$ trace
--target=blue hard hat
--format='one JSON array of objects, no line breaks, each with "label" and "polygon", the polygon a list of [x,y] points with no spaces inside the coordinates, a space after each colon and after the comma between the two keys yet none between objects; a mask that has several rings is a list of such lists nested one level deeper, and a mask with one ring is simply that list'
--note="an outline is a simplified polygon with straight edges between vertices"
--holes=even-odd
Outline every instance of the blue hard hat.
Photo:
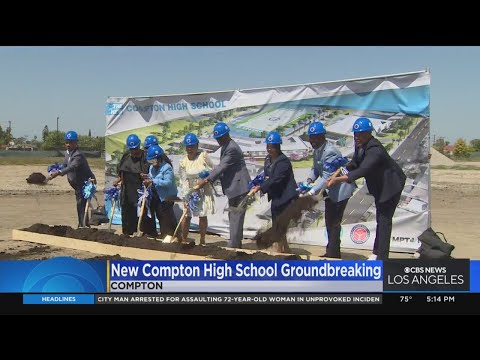
[{"label": "blue hard hat", "polygon": [[359,118],[354,122],[352,131],[355,133],[360,132],[370,132],[374,130],[373,126],[371,122],[368,118],[364,117],[360,117],[362,118]]},{"label": "blue hard hat", "polygon": [[324,125],[320,122],[315,122],[311,123],[308,130],[308,134],[309,136],[311,135],[326,134],[326,131]]},{"label": "blue hard hat", "polygon": [[265,142],[268,144],[282,144],[282,140],[281,135],[277,132],[271,131],[273,132],[268,133],[266,137]]},{"label": "blue hard hat", "polygon": [[147,149],[152,145],[158,145],[158,140],[156,136],[152,135],[148,135],[145,139],[144,144],[144,148]]},{"label": "blue hard hat", "polygon": [[199,141],[196,135],[192,133],[189,133],[185,135],[183,143],[185,146],[189,146],[194,145],[199,143]]},{"label": "blue hard hat", "polygon": [[157,145],[153,145],[149,147],[147,151],[147,160],[152,160],[156,158],[160,157],[164,154],[164,150],[159,146]]},{"label": "blue hard hat", "polygon": [[135,149],[140,147],[141,141],[139,138],[136,134],[132,134],[127,137],[126,144],[129,149]]},{"label": "blue hard hat", "polygon": [[221,137],[228,133],[229,133],[230,129],[227,124],[223,123],[225,122],[219,122],[221,123],[217,123],[214,127],[213,137],[216,138],[216,139]]},{"label": "blue hard hat", "polygon": [[64,139],[67,141],[78,141],[78,136],[77,132],[73,131],[67,131],[69,132],[65,133]]}]

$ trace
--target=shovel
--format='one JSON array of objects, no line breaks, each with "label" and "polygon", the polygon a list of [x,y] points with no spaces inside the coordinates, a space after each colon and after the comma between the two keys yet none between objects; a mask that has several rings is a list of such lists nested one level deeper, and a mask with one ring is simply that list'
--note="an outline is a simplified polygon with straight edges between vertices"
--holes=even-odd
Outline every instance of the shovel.
[{"label": "shovel", "polygon": [[[109,220],[108,231],[111,231],[111,227],[115,211],[116,205],[116,203],[117,201],[115,197],[112,202],[112,205],[111,212]],[[114,186],[117,188],[120,186],[121,186],[121,180],[119,183]]]},{"label": "shovel", "polygon": [[[175,237],[182,222],[188,211],[188,210],[189,209],[185,208],[180,219],[178,224],[173,234],[174,235],[168,235],[161,241],[165,243],[170,243],[174,242]],[[167,200],[178,202],[180,201],[185,202],[191,194],[200,188],[198,185],[196,185],[185,194],[183,199],[181,199],[177,197],[169,199]]]},{"label": "shovel", "polygon": [[[141,224],[143,219],[144,214],[148,195],[142,199],[141,209],[140,210],[139,219],[137,225],[137,232],[133,235],[136,236],[142,236],[143,234],[143,233],[140,228],[141,228]],[[144,194],[147,192],[151,185],[150,184],[147,188],[144,184]]]},{"label": "shovel", "polygon": [[[91,206],[91,198],[88,198],[86,202],[85,210],[84,215],[83,224],[82,224],[84,228],[86,227],[88,211]],[[96,184],[96,183],[95,179],[90,178],[88,179],[92,184]],[[98,201],[97,199],[97,203],[98,205]],[[94,194],[93,195],[94,197]]]},{"label": "shovel", "polygon": [[90,207],[91,199],[87,199],[85,209],[84,215],[83,224],[82,224],[84,228],[86,227],[88,212],[88,211]]},{"label": "shovel", "polygon": [[235,207],[231,206],[225,209],[225,211],[234,212],[242,212],[246,211],[247,208],[251,199],[255,196],[254,190],[252,188],[242,200],[237,207]]},{"label": "shovel", "polygon": [[174,240],[179,229],[182,223],[182,222],[188,211],[188,209],[184,209],[184,210],[181,217],[180,218],[177,226],[173,234],[174,235],[166,235],[164,239],[161,241],[164,243],[170,243],[174,242]]},{"label": "shovel", "polygon": [[113,218],[114,216],[116,204],[116,200],[114,199],[112,203],[112,207],[109,221],[108,230],[111,231],[111,227]]},{"label": "shovel", "polygon": [[[307,193],[300,194],[300,197],[311,196],[315,196],[322,195],[322,194],[327,187],[327,182],[324,183],[324,184],[317,193],[317,195],[310,195]],[[332,177],[337,177],[342,171],[342,167],[339,167],[332,175]],[[299,190],[298,188],[297,190]]]}]

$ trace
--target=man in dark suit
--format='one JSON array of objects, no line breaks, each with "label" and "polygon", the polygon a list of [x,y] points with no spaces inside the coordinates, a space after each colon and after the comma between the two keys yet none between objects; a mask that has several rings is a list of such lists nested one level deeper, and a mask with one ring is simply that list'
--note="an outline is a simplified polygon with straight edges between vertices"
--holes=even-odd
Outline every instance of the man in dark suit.
[{"label": "man in dark suit", "polygon": [[[212,183],[220,178],[223,192],[228,198],[229,207],[237,207],[249,191],[248,185],[251,179],[247,169],[242,151],[238,144],[230,138],[229,134],[230,130],[227,124],[220,122],[214,126],[214,136],[221,148],[220,164],[212,170],[207,178],[198,183],[199,188],[205,186],[208,182]],[[243,228],[245,216],[245,211],[233,212],[229,212],[230,238],[228,244],[229,247],[238,248],[242,248],[243,232]]]},{"label": "man in dark suit", "polygon": [[373,127],[371,121],[367,118],[357,118],[353,126],[355,145],[355,152],[352,161],[345,166],[350,173],[329,180],[328,187],[331,187],[340,182],[347,182],[351,183],[364,176],[369,193],[374,196],[376,208],[376,219],[377,225],[373,253],[369,259],[372,260],[383,260],[388,259],[390,248],[390,240],[392,228],[392,219],[396,208],[400,200],[401,196],[406,180],[406,176],[398,164],[391,158],[386,150],[380,142],[372,136]]},{"label": "man in dark suit", "polygon": [[[67,150],[62,169],[54,172],[50,176],[50,180],[60,175],[62,176],[67,175],[67,179],[72,188],[75,190],[76,201],[78,220],[78,227],[83,227],[85,210],[87,200],[84,197],[82,191],[85,182],[89,179],[95,180],[95,176],[90,168],[87,160],[82,152],[78,148],[78,134],[74,131],[68,131],[65,135],[65,145]],[[89,226],[89,222],[87,218],[86,226]]]}]

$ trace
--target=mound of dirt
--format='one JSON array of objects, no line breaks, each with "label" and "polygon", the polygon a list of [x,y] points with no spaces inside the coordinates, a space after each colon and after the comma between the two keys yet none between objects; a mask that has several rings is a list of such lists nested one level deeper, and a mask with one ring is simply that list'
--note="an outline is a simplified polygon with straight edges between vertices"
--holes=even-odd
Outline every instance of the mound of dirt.
[{"label": "mound of dirt", "polygon": [[145,236],[139,237],[132,237],[125,235],[118,235],[92,228],[74,229],[68,226],[51,226],[44,224],[35,224],[27,228],[20,229],[25,231],[84,240],[97,242],[107,244],[145,249],[202,256],[215,259],[228,260],[301,260],[300,256],[291,254],[279,255],[271,255],[261,252],[250,254],[241,251],[227,250],[218,246],[212,245],[201,246],[197,245],[193,242],[185,243],[163,243]]},{"label": "mound of dirt", "polygon": [[430,148],[431,158],[429,163],[433,166],[452,166],[456,164],[454,163],[456,162],[442,154],[438,151],[433,148]]},{"label": "mound of dirt", "polygon": [[30,175],[26,180],[28,184],[45,184],[46,178],[47,180],[46,176],[41,173],[35,172],[31,174]]}]

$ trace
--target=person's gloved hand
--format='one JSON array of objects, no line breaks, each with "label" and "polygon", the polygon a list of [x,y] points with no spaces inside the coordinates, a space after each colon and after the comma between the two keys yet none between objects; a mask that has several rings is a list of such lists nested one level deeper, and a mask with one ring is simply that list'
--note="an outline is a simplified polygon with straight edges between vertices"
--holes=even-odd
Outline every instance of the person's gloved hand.
[{"label": "person's gloved hand", "polygon": [[306,193],[311,190],[313,186],[312,184],[308,183],[308,181],[304,181],[306,182],[302,182],[298,183],[298,191],[303,194]]},{"label": "person's gloved hand", "polygon": [[49,178],[49,180],[53,179],[60,175],[60,171],[56,170],[57,171],[54,171],[50,174],[48,178]]}]

